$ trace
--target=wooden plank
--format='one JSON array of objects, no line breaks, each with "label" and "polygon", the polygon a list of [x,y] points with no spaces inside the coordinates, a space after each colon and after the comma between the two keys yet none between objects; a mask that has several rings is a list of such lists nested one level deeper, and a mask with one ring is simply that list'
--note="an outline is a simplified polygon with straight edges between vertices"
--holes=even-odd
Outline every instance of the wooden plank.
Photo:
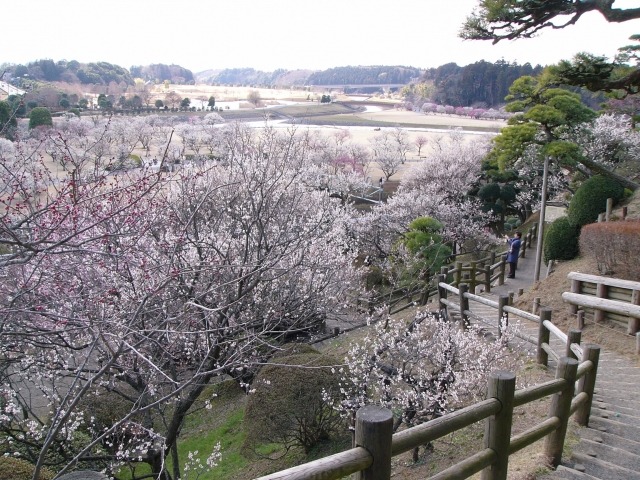
[{"label": "wooden plank", "polygon": [[608,290],[608,294],[607,298],[614,300],[624,301],[632,303],[633,290],[625,289],[620,287],[610,286]]},{"label": "wooden plank", "polygon": [[584,282],[589,282],[595,284],[599,283],[603,283],[608,286],[612,286],[624,288],[631,290],[640,290],[640,282],[625,280],[614,278],[593,275],[585,274],[578,272],[570,272],[567,277],[571,280],[575,279]]},{"label": "wooden plank", "polygon": [[564,292],[562,295],[563,300],[569,303],[573,303],[582,306],[630,316],[637,318],[640,318],[640,306],[614,300],[610,300],[603,298],[592,297],[579,294],[574,294],[570,292]]}]

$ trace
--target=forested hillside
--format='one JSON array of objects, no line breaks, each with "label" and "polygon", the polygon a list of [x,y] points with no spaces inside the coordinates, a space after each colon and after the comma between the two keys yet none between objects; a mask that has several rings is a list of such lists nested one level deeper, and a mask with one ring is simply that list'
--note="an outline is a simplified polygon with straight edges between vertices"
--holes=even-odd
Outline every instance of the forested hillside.
[{"label": "forested hillside", "polygon": [[75,84],[108,84],[112,82],[134,85],[133,78],[126,68],[106,62],[81,63],[75,60],[68,61],[64,60],[55,61],[50,59],[42,59],[23,65],[4,66],[4,72],[14,79],[28,79],[37,81],[58,82],[63,82]]},{"label": "forested hillside", "polygon": [[410,82],[419,78],[423,71],[417,68],[398,66],[348,66],[344,67],[337,67],[314,73],[308,78],[307,83],[311,85],[357,85],[380,84],[405,84]]},{"label": "forested hillside", "polygon": [[2,69],[6,79],[19,86],[23,81],[57,82],[63,82],[71,84],[80,84],[107,85],[113,82],[120,84],[134,85],[134,78],[141,78],[146,81],[157,82],[168,80],[172,83],[179,84],[194,83],[193,73],[189,70],[177,65],[156,64],[145,66],[133,66],[130,71],[123,67],[106,62],[98,62],[82,63],[75,60],[68,61],[64,60],[55,61],[50,59],[40,59],[24,65],[3,65]]},{"label": "forested hillside", "polygon": [[426,71],[422,77],[423,82],[432,82],[435,88],[431,100],[438,104],[458,106],[470,106],[480,104],[490,107],[502,104],[510,86],[517,78],[527,75],[538,75],[542,70],[542,66],[538,65],[533,68],[528,62],[523,65],[501,61],[494,63],[480,61],[463,67],[450,63]]},{"label": "forested hillside", "polygon": [[141,66],[132,66],[130,70],[131,76],[145,80],[154,83],[160,83],[167,80],[175,84],[190,84],[195,82],[192,71],[178,65],[152,64],[153,65]]}]

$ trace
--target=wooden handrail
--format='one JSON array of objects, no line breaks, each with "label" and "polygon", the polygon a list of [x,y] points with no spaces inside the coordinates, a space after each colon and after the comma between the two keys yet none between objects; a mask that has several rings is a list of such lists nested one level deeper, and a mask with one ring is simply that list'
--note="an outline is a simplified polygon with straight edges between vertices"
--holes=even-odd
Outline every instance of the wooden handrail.
[{"label": "wooden handrail", "polygon": [[[511,390],[505,385],[515,385],[515,375],[505,372],[493,372],[489,381],[489,398],[470,406],[384,438],[366,438],[366,432],[371,431],[371,435],[386,436],[376,425],[391,419],[391,412],[381,415],[386,409],[370,406],[358,411],[356,427],[356,437],[360,442],[372,444],[369,450],[359,446],[346,451],[259,478],[258,480],[336,480],[352,473],[367,471],[367,475],[357,477],[375,480],[389,480],[391,458],[466,427],[481,420],[488,422],[485,431],[485,448],[432,477],[437,479],[454,478],[466,478],[486,468],[482,478],[498,480],[506,478],[506,469],[510,455],[545,437],[545,453],[556,466],[559,462],[564,445],[567,422],[572,414],[579,420],[582,411],[591,405],[599,347],[593,346],[584,354],[590,357],[580,364],[575,360],[566,356],[560,359],[556,373],[556,379],[518,391]],[[551,403],[549,418],[515,436],[510,436],[513,408],[547,397],[552,395],[553,399]],[[577,393],[573,396],[576,380],[581,376]],[[589,382],[584,381],[589,371],[593,374]],[[370,450],[381,452],[378,459]],[[380,462],[382,457],[387,457],[383,466]]]},{"label": "wooden handrail", "polygon": [[568,277],[571,281],[571,292],[564,292],[561,297],[570,304],[570,313],[579,314],[578,307],[593,309],[594,322],[602,322],[606,317],[615,322],[623,325],[626,323],[627,333],[633,335],[640,331],[640,282],[580,273],[581,272],[569,272]]}]

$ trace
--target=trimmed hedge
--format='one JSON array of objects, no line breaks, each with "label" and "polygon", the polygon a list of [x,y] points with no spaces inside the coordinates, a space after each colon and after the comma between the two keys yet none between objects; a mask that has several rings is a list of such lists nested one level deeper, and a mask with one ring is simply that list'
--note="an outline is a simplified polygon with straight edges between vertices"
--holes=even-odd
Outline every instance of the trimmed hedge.
[{"label": "trimmed hedge", "polygon": [[615,274],[616,277],[635,281],[640,281],[640,241],[640,221],[619,221],[596,223],[584,226],[581,232],[579,242],[582,255],[591,257],[596,260],[600,274],[605,275]]},{"label": "trimmed hedge", "polygon": [[[7,456],[0,456],[0,480],[32,480],[34,465],[23,459]],[[50,480],[56,475],[47,468],[42,468],[39,477],[40,480]]]},{"label": "trimmed hedge", "polygon": [[571,223],[567,216],[557,219],[549,225],[545,233],[543,245],[544,261],[555,260],[570,260],[576,257],[579,252],[579,227]]},{"label": "trimmed hedge", "polygon": [[615,204],[624,198],[624,189],[619,183],[612,179],[601,175],[597,175],[589,178],[578,188],[570,203],[568,211],[568,218],[571,223],[579,227],[596,221],[599,214],[606,211],[606,202],[608,198],[613,198]]}]

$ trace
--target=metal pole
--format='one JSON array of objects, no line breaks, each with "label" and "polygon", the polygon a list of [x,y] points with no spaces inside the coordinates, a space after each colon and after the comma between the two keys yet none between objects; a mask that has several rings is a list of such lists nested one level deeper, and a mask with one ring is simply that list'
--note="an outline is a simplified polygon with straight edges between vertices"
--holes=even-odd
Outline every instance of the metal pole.
[{"label": "metal pole", "polygon": [[536,255],[534,277],[534,282],[538,282],[540,277],[540,273],[542,258],[542,249],[544,230],[545,213],[546,209],[548,176],[549,164],[549,157],[545,155],[543,174],[542,194],[541,201],[541,207],[539,217],[538,235],[536,249]]}]

